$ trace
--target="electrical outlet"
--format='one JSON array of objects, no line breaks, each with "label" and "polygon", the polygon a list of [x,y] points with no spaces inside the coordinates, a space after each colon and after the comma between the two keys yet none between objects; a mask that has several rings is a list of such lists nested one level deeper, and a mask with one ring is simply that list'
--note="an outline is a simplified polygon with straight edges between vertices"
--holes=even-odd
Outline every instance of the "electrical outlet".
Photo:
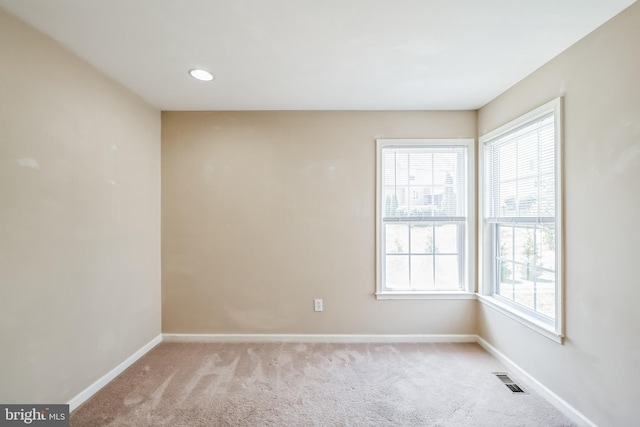
[{"label": "electrical outlet", "polygon": [[321,299],[314,299],[314,311],[317,312],[322,312],[323,310],[323,300]]}]

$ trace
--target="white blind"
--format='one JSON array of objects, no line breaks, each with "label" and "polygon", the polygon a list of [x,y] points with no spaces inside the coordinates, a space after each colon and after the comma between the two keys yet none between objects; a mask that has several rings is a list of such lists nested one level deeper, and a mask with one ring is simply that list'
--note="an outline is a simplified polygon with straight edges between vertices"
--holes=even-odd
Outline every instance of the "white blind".
[{"label": "white blind", "polygon": [[486,142],[485,148],[486,156],[488,197],[487,220],[492,221],[509,218],[518,219],[534,219],[541,222],[551,221],[555,215],[555,145],[554,114],[550,113],[521,127]]},{"label": "white blind", "polygon": [[453,146],[413,147],[387,146],[382,149],[383,220],[389,220],[405,218],[415,219],[426,218],[430,220],[441,219],[461,219],[466,216],[467,191],[466,186],[466,147]]}]

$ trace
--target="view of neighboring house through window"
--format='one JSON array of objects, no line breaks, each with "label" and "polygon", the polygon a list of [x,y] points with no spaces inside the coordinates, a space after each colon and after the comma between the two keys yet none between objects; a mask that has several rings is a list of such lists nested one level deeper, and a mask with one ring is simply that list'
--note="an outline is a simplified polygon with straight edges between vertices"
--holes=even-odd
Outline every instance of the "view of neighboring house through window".
[{"label": "view of neighboring house through window", "polygon": [[512,309],[556,329],[559,310],[560,283],[559,182],[559,99],[538,109],[524,117],[482,138],[484,171],[483,192],[484,210],[483,227],[486,252],[483,257],[486,285],[485,294],[492,296]]},{"label": "view of neighboring house through window", "polygon": [[469,151],[473,149],[473,140],[378,140],[378,237],[378,294],[399,292],[466,291],[468,287],[468,242],[469,234]]}]

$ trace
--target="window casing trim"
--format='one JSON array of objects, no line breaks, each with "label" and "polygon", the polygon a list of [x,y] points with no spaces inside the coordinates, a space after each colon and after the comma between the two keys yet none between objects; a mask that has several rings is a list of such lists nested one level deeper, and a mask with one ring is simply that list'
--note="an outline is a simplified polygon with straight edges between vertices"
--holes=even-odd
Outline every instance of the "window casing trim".
[{"label": "window casing trim", "polygon": [[[475,138],[429,139],[376,139],[376,290],[375,295],[377,299],[476,299],[475,271],[476,259],[475,253],[476,241],[475,211],[476,201],[475,172]],[[441,147],[457,146],[466,148],[466,168],[465,172],[467,180],[465,236],[464,241],[464,285],[460,291],[442,290],[392,290],[384,289],[383,276],[383,270],[384,254],[382,253],[383,225],[382,215],[384,203],[382,195],[382,150],[386,147],[397,147],[408,148],[426,146]],[[452,217],[443,219],[459,219],[456,217]]]},{"label": "window casing trim", "polygon": [[[563,193],[563,157],[562,98],[559,97],[487,133],[479,138],[478,187],[479,196],[478,201],[478,280],[479,284],[478,295],[479,301],[562,345],[564,337],[564,270]],[[487,219],[486,208],[489,202],[486,198],[488,193],[485,189],[488,173],[485,169],[486,154],[485,145],[489,142],[542,117],[552,112],[554,116],[555,182],[555,218],[556,247],[555,259],[556,263],[555,318],[552,323],[546,322],[524,309],[518,309],[516,305],[507,302],[498,296],[494,295],[494,281],[492,275],[494,270],[491,266],[496,256],[495,252],[494,237],[492,231],[493,225]]]},{"label": "window casing trim", "polygon": [[464,291],[390,291],[386,291],[381,293],[376,292],[376,298],[380,300],[389,299],[446,299],[450,300],[467,299],[477,299],[477,294]]},{"label": "window casing trim", "polygon": [[550,329],[548,325],[527,314],[513,309],[510,304],[508,304],[496,297],[486,295],[478,294],[477,299],[486,306],[489,307],[527,327],[556,342],[562,345],[564,338],[564,336]]}]

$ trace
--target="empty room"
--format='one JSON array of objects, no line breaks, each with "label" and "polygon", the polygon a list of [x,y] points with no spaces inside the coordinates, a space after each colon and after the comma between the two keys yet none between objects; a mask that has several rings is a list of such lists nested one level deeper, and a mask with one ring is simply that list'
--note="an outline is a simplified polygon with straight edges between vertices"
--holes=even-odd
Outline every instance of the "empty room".
[{"label": "empty room", "polygon": [[340,0],[0,0],[0,425],[167,426],[639,426],[637,409],[640,357],[640,273],[640,4],[632,0]]}]

